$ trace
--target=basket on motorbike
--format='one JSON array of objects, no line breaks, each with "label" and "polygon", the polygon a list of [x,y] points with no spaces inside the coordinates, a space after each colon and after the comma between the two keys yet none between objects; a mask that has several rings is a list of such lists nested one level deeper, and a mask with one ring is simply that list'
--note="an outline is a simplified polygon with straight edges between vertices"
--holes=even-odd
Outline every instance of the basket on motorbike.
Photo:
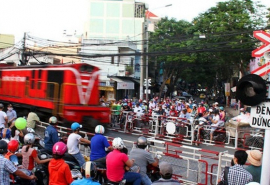
[{"label": "basket on motorbike", "polygon": [[242,139],[243,137],[244,139],[244,134],[248,132],[250,132],[250,130],[251,128],[249,123],[247,122],[241,122],[237,121],[230,119],[232,120],[228,120],[230,121],[226,123],[226,129],[230,134],[231,137],[236,137],[236,133],[238,134],[238,138]]}]

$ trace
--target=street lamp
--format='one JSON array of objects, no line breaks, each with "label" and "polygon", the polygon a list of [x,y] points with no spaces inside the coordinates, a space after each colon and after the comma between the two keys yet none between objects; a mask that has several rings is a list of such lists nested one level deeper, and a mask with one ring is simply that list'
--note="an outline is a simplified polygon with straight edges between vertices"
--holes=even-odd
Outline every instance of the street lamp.
[{"label": "street lamp", "polygon": [[[146,46],[146,51],[147,53],[145,61],[146,60],[145,66],[147,67],[145,68],[146,70],[145,74],[146,78],[146,101],[148,101],[148,88],[149,90],[148,84],[149,86],[148,82],[149,78],[148,77],[148,54],[149,44],[148,46],[149,34],[148,27],[149,21],[149,17],[148,17],[150,12],[149,9],[146,15],[146,24],[144,24],[146,27],[146,37],[145,39],[147,43]],[[168,7],[172,6],[172,4],[169,4],[161,7],[159,7],[152,9],[152,11],[156,9]],[[141,70],[141,78],[143,78],[143,70]],[[143,85],[141,82],[140,86],[142,86],[139,88],[143,89]],[[142,94],[139,96],[141,96],[140,98],[142,99]],[[140,68],[143,69],[143,67]]]}]

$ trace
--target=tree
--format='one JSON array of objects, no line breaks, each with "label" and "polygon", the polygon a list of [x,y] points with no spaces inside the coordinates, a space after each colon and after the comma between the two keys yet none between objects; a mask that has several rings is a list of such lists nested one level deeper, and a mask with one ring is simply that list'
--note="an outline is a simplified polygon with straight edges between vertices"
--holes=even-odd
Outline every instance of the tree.
[{"label": "tree", "polygon": [[[154,57],[158,64],[164,61],[163,70],[163,82],[160,91],[163,89],[166,79],[170,78],[172,86],[179,77],[189,82],[196,82],[209,87],[216,86],[222,82],[228,81],[232,75],[234,66],[243,73],[251,57],[251,51],[257,47],[258,40],[253,38],[253,31],[259,29],[265,28],[266,24],[266,12],[264,6],[250,0],[231,0],[226,2],[219,2],[216,7],[212,7],[206,12],[199,15],[190,23],[182,20],[177,21],[173,19],[164,18],[157,24],[155,32],[150,35],[149,52],[156,52],[158,56],[162,52],[163,56]],[[200,38],[202,34],[206,38]]]},{"label": "tree", "polygon": [[[174,19],[169,19],[166,17],[161,19],[156,26],[155,32],[150,34],[149,45],[149,52],[156,52],[157,54],[162,53],[167,53],[174,52],[175,48],[184,48],[188,47],[189,43],[186,39],[187,36],[189,36],[189,32],[192,25],[189,22],[181,20],[182,21],[177,21]],[[162,63],[161,73],[163,78],[162,83],[160,89],[160,95],[163,90],[165,86],[166,81],[170,78],[170,86],[168,92],[172,91],[174,87],[175,81],[180,77],[182,72],[187,69],[187,64],[194,61],[193,57],[187,53],[175,53],[174,55],[170,54],[151,58],[149,64],[153,66],[155,61],[158,69],[159,67],[159,70]]]}]

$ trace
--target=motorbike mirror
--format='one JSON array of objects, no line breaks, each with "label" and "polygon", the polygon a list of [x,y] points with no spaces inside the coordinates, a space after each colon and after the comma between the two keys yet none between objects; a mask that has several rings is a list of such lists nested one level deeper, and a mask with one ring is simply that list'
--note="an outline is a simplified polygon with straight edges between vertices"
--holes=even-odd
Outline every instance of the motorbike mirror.
[{"label": "motorbike mirror", "polygon": [[34,129],[31,128],[27,128],[27,132],[30,133],[35,133]]},{"label": "motorbike mirror", "polygon": [[16,166],[20,165],[19,164],[18,159],[16,155],[11,155],[10,157],[10,161]]}]

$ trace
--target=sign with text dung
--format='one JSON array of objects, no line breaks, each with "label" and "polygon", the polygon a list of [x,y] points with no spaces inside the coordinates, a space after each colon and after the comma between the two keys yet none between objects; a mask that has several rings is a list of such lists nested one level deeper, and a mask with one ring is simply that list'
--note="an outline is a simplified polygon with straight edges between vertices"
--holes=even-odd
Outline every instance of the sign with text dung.
[{"label": "sign with text dung", "polygon": [[270,129],[270,102],[264,102],[260,104],[255,106],[252,106],[251,110],[250,119],[250,126],[253,127],[263,129]]}]

